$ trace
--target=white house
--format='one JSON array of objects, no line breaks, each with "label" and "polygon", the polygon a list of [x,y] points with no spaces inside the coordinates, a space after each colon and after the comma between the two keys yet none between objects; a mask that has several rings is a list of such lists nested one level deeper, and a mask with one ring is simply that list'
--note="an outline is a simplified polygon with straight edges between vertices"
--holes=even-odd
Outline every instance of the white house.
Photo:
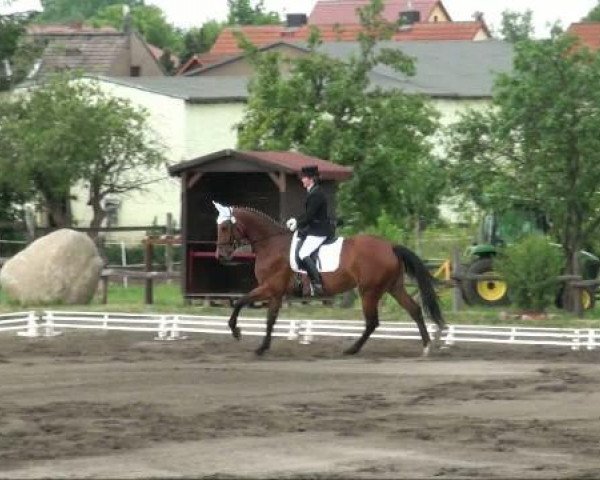
[{"label": "white house", "polygon": [[[224,75],[231,70],[232,62],[245,62],[242,56],[224,62],[223,76],[215,65],[205,74],[183,77],[128,78],[98,77],[102,88],[114,95],[128,99],[147,110],[152,131],[147,134],[154,135],[163,144],[169,163],[176,163],[220,150],[236,147],[235,126],[242,118],[247,97],[248,75]],[[386,47],[400,48],[416,60],[417,75],[407,78],[387,67],[378,66],[371,73],[371,83],[384,89],[401,88],[408,92],[419,93],[429,96],[441,115],[442,123],[447,124],[454,122],[460,112],[489,104],[495,73],[510,71],[512,63],[512,46],[504,42],[491,40],[484,42],[454,41],[390,42]],[[150,225],[155,221],[163,225],[167,213],[172,213],[177,220],[180,214],[180,187],[175,180],[169,178],[165,170],[147,173],[153,181],[148,192],[128,195],[118,199],[118,224],[124,226]],[[357,42],[336,42],[322,45],[323,51],[334,58],[347,58],[356,52]],[[87,223],[91,215],[83,197],[72,205],[74,216],[81,225]]]}]

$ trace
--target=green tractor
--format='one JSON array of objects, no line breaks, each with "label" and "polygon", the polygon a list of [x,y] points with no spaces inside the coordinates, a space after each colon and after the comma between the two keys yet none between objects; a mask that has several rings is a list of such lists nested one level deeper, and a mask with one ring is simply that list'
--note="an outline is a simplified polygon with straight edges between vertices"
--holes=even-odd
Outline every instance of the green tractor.
[{"label": "green tractor", "polygon": [[[465,267],[466,273],[471,275],[494,274],[493,259],[501,248],[516,241],[527,234],[536,233],[548,233],[549,226],[545,216],[537,212],[529,210],[512,210],[501,213],[487,213],[480,224],[476,242],[467,249],[466,255],[470,260]],[[485,305],[489,306],[504,305],[509,303],[509,286],[506,282],[499,280],[465,280],[462,285],[463,295],[466,302],[471,305]],[[578,256],[579,270],[584,279],[595,279],[600,269],[600,259],[588,251],[580,251]],[[594,307],[595,301],[595,289],[582,290],[582,305],[584,309],[590,309]],[[561,306],[561,294],[557,300],[557,306]]]}]

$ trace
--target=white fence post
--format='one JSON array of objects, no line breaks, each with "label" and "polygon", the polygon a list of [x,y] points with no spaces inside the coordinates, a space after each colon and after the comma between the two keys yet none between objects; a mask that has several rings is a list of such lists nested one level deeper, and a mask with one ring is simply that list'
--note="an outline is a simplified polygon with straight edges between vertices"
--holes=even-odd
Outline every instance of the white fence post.
[{"label": "white fence post", "polygon": [[298,328],[296,320],[290,320],[289,328],[287,338],[287,340],[297,340],[298,338]]},{"label": "white fence post", "polygon": [[26,330],[21,332],[17,332],[17,336],[30,337],[39,337],[38,319],[38,315],[33,311],[28,313]]},{"label": "white fence post", "polygon": [[311,343],[313,339],[312,330],[312,321],[306,319],[303,323],[304,327],[304,331],[301,336],[300,343],[306,345]]},{"label": "white fence post", "polygon": [[169,331],[168,332],[167,319],[164,315],[160,317],[160,321],[158,329],[157,335],[154,340],[167,340]]},{"label": "white fence post", "polygon": [[587,350],[594,350],[595,348],[595,333],[594,329],[589,329],[588,331],[587,346]]},{"label": "white fence post", "polygon": [[180,316],[175,314],[172,318],[171,325],[170,335],[167,340],[184,340],[188,338],[188,336],[181,335],[181,333],[179,327]]},{"label": "white fence post", "polygon": [[578,351],[580,348],[580,330],[575,328],[574,333],[572,343],[573,341],[571,349],[575,351]]},{"label": "white fence post", "polygon": [[445,339],[444,343],[446,346],[450,346],[454,345],[455,341],[455,327],[454,325],[450,325],[447,330],[446,338]]},{"label": "white fence post", "polygon": [[62,333],[55,331],[54,318],[54,313],[46,311],[44,314],[44,336],[49,337],[57,336]]}]

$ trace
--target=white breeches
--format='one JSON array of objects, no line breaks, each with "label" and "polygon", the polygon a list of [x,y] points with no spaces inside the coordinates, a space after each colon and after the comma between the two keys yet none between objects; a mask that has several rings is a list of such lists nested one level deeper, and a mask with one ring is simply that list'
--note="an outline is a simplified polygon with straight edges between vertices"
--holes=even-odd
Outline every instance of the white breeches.
[{"label": "white breeches", "polygon": [[308,257],[325,241],[327,237],[323,236],[314,236],[310,235],[306,237],[306,238],[299,252],[299,256],[302,260],[307,257]]}]

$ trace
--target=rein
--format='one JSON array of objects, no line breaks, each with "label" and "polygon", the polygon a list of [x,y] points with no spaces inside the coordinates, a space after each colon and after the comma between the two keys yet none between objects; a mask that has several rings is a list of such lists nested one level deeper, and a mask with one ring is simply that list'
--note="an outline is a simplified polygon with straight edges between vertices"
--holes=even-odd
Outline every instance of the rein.
[{"label": "rein", "polygon": [[[292,234],[292,232],[286,230],[274,233],[266,236],[260,239],[250,242],[244,230],[240,228],[239,224],[234,224],[230,223],[230,235],[229,235],[232,240],[228,242],[216,243],[216,247],[223,246],[229,246],[235,249],[239,248],[240,246],[249,245],[252,247],[257,244],[264,242],[272,238],[285,235]],[[236,238],[233,234],[236,227],[237,227],[238,233],[239,236],[246,239],[248,241],[244,242]]]}]

